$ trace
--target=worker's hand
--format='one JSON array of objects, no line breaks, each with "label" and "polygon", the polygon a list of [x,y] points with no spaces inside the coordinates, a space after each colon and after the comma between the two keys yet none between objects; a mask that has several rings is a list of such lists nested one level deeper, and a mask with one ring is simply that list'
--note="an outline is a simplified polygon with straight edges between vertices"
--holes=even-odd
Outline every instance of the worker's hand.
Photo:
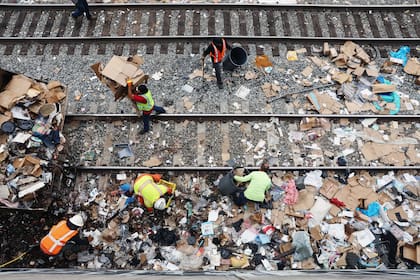
[{"label": "worker's hand", "polygon": [[119,190],[114,190],[113,192],[112,190],[110,194],[113,196],[114,196],[121,193]]},{"label": "worker's hand", "polygon": [[131,78],[128,78],[126,81],[126,82],[128,86],[132,86],[133,82],[132,82]]}]

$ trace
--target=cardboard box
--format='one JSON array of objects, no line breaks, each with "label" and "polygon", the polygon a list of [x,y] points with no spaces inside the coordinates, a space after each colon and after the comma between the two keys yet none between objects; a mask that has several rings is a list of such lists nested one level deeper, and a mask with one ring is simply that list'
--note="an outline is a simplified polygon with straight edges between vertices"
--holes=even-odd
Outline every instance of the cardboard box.
[{"label": "cardboard box", "polygon": [[113,93],[116,101],[123,98],[127,95],[127,86],[126,79],[131,78],[134,86],[147,82],[149,76],[145,74],[143,70],[139,68],[143,63],[143,59],[139,56],[136,55],[132,57],[117,56],[113,56],[109,62],[104,66],[99,62],[92,65],[91,64],[91,68],[95,73],[99,80],[109,88],[110,88]]},{"label": "cardboard box", "polygon": [[420,240],[416,240],[413,244],[406,244],[403,246],[402,253],[402,257],[409,260],[416,262],[418,264],[420,264]]}]

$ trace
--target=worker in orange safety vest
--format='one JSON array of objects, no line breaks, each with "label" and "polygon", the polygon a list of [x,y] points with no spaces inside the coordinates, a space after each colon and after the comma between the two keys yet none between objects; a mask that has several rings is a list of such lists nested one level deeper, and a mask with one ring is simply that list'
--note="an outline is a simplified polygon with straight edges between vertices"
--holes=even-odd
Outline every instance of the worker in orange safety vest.
[{"label": "worker in orange safety vest", "polygon": [[87,245],[89,244],[87,239],[81,239],[78,234],[80,229],[84,224],[84,220],[80,214],[76,214],[68,220],[62,220],[57,224],[53,226],[47,235],[43,237],[39,245],[42,252],[47,255],[54,256],[59,254],[69,241],[72,241],[77,244],[82,245]]},{"label": "worker in orange safety vest", "polygon": [[223,89],[222,72],[221,74],[222,69],[222,65],[224,57],[225,57],[226,51],[231,49],[231,46],[227,43],[225,39],[221,38],[214,38],[207,48],[208,49],[205,49],[202,55],[202,62],[204,66],[204,60],[207,55],[210,55],[212,60],[213,66],[215,70],[217,82],[219,89]]}]

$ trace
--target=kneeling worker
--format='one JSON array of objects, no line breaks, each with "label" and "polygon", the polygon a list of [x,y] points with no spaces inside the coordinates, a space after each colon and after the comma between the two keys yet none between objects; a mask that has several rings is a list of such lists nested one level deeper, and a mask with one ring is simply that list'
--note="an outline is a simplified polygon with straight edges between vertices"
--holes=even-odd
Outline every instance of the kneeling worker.
[{"label": "kneeling worker", "polygon": [[[83,219],[81,215],[77,214],[72,217],[68,220],[61,220],[58,224],[54,225],[46,236],[41,240],[40,244],[40,248],[42,252],[48,255],[53,256],[58,255],[67,244],[68,243],[72,243],[75,245],[83,246],[87,246],[89,243],[87,239],[81,239],[79,236],[79,230],[83,227],[84,223]],[[73,248],[73,250],[77,248]]]},{"label": "kneeling worker", "polygon": [[152,212],[154,208],[158,210],[165,210],[167,202],[163,196],[166,194],[172,194],[172,189],[158,182],[162,179],[160,174],[142,174],[136,178],[133,186],[128,189],[129,185],[125,184],[120,187],[123,191],[130,193],[132,190],[138,197],[138,201],[143,205],[144,205],[149,212]]}]

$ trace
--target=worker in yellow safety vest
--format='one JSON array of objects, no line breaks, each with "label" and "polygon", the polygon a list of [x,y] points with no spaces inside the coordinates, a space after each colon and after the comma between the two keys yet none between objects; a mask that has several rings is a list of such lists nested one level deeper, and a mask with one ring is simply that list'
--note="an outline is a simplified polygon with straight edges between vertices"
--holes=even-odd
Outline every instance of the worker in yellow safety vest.
[{"label": "worker in yellow safety vest", "polygon": [[46,236],[41,239],[40,246],[41,251],[47,255],[54,256],[59,254],[69,241],[74,241],[75,244],[84,245],[88,245],[88,239],[81,239],[78,235],[80,230],[84,224],[84,220],[80,214],[76,214],[68,220],[61,220],[58,224],[54,225]]},{"label": "worker in yellow safety vest", "polygon": [[165,210],[167,202],[163,196],[166,194],[172,194],[172,189],[164,185],[158,183],[161,178],[161,174],[142,174],[137,177],[134,183],[133,188],[134,194],[138,196],[138,201],[145,206],[148,211],[152,212],[154,208],[158,210]]}]

